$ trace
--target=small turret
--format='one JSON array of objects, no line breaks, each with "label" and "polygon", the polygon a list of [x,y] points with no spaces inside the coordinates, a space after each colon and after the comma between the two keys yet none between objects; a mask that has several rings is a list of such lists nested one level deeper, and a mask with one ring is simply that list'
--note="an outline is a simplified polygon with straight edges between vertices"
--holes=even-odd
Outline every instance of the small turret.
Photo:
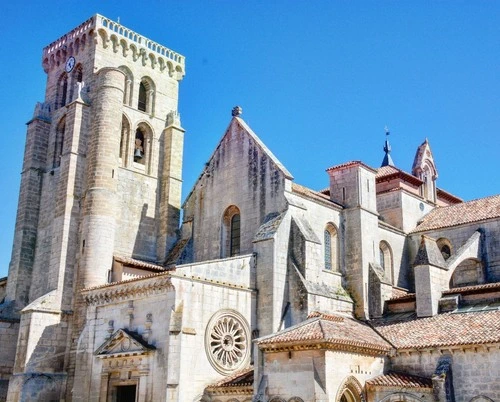
[{"label": "small turret", "polygon": [[388,166],[395,166],[391,156],[390,157],[391,147],[389,141],[389,137],[390,133],[389,128],[385,127],[386,138],[384,147],[383,149],[385,153],[385,155],[381,165],[381,167]]}]

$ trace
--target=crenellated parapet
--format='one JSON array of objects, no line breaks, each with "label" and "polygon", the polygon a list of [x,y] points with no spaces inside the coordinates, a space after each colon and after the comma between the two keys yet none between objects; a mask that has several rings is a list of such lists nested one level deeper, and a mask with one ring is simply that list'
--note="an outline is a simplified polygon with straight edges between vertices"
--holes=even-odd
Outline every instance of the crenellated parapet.
[{"label": "crenellated parapet", "polygon": [[52,69],[59,66],[66,61],[68,56],[78,54],[92,39],[96,46],[101,46],[105,49],[111,48],[114,52],[141,64],[166,73],[178,80],[182,79],[185,73],[185,57],[141,35],[101,15],[97,14],[92,17],[68,33],[64,35],[44,48],[42,63],[44,69],[47,73]]}]

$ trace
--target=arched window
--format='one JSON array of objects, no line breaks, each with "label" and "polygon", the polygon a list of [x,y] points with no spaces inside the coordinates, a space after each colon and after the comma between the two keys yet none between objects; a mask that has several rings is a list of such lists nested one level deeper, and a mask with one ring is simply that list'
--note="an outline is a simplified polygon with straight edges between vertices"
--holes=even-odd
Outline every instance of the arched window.
[{"label": "arched window", "polygon": [[155,90],[153,81],[147,77],[143,77],[139,85],[138,102],[138,110],[152,114],[154,113],[154,98]]},{"label": "arched window", "polygon": [[59,108],[65,106],[67,101],[68,83],[68,75],[64,72],[60,77],[58,81],[57,87],[56,104],[56,108]]},{"label": "arched window", "polygon": [[56,129],[56,133],[54,145],[53,162],[53,167],[55,168],[59,167],[61,163],[61,159],[63,151],[65,131],[65,117],[58,124]]},{"label": "arched window", "polygon": [[223,216],[222,245],[222,257],[229,257],[239,255],[241,250],[241,216],[238,207],[233,205],[227,208]]},{"label": "arched window", "polygon": [[436,242],[441,253],[444,259],[446,260],[451,256],[452,252],[452,248],[451,244],[449,240],[445,238],[440,238]]},{"label": "arched window", "polygon": [[324,231],[324,259],[325,269],[337,272],[339,271],[339,246],[338,233],[337,229],[333,224],[329,223],[326,227]]},{"label": "arched window", "polygon": [[79,96],[79,92],[81,85],[78,85],[83,83],[83,69],[81,64],[78,64],[73,70],[72,74],[71,75],[71,88],[70,95],[68,99],[68,103],[73,101],[74,100]]},{"label": "arched window", "polygon": [[379,261],[380,265],[384,270],[387,278],[393,283],[393,264],[392,251],[389,245],[386,241],[381,241],[379,245]]}]

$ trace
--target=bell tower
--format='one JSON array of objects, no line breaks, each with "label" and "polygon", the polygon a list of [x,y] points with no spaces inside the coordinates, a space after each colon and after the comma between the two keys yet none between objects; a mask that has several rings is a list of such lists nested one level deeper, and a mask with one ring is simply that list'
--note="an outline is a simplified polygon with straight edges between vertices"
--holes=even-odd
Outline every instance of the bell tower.
[{"label": "bell tower", "polygon": [[[54,394],[54,382],[41,389],[38,400],[61,399],[65,392],[70,392],[73,362],[70,356],[75,346],[68,327],[75,333],[84,326],[85,317],[78,296],[80,289],[104,284],[109,281],[114,255],[162,264],[170,247],[174,243],[179,222],[181,196],[183,134],[178,109],[178,89],[186,68],[183,56],[103,16],[97,14],[43,49],[42,63],[47,79],[44,102],[38,104],[28,125],[13,249],[5,301],[0,307],[0,319],[20,320],[14,374],[9,386],[9,400],[18,400],[22,392],[27,392],[24,373],[54,372],[54,366],[60,369],[59,395]],[[44,339],[53,343],[51,350],[38,347]],[[0,341],[15,344],[18,337]]]}]

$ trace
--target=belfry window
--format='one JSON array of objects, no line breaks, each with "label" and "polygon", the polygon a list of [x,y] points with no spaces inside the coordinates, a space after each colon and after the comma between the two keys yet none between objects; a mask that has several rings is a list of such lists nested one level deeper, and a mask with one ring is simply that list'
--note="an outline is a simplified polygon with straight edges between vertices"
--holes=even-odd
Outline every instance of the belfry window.
[{"label": "belfry window", "polygon": [[145,157],[146,145],[144,132],[139,127],[136,131],[135,135],[134,156],[134,162],[139,163],[144,165],[145,163]]},{"label": "belfry window", "polygon": [[145,112],[147,111],[147,93],[146,88],[143,82],[140,83],[139,91],[138,110]]}]

